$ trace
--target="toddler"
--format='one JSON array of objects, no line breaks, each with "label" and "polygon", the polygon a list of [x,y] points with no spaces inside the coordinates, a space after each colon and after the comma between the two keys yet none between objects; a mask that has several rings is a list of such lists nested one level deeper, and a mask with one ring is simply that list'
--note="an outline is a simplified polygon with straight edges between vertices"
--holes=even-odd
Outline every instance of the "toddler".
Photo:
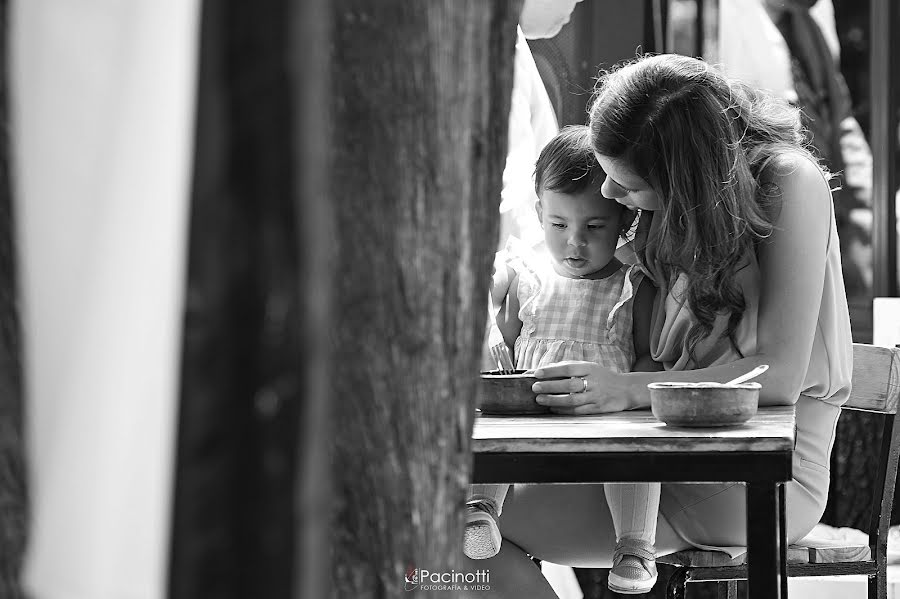
[{"label": "toddler", "polygon": [[[496,269],[491,292],[492,305],[499,308],[495,325],[502,335],[504,352],[513,349],[515,368],[526,370],[565,360],[589,360],[618,372],[662,369],[649,356],[650,317],[655,290],[637,266],[625,266],[614,256],[619,238],[629,231],[636,214],[599,192],[605,175],[595,160],[586,126],[571,126],[561,131],[541,152],[535,167],[536,209],[544,234],[548,257],[539,260],[520,244],[508,243],[503,262]],[[617,542],[608,586],[619,593],[641,593],[649,591],[657,579],[654,544],[660,487],[658,483],[624,484],[603,485],[615,527]],[[497,555],[502,539],[497,523],[509,485],[473,485],[467,505],[464,551],[471,559],[485,559]]]}]

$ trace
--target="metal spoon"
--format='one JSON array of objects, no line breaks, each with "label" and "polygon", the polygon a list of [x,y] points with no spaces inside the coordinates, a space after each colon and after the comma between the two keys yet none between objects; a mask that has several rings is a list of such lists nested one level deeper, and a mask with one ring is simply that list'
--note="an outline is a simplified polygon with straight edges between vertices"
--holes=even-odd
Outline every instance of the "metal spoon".
[{"label": "metal spoon", "polygon": [[770,366],[763,364],[746,373],[731,380],[723,384],[726,385],[734,385],[742,383],[752,379],[756,377],[766,371]]}]

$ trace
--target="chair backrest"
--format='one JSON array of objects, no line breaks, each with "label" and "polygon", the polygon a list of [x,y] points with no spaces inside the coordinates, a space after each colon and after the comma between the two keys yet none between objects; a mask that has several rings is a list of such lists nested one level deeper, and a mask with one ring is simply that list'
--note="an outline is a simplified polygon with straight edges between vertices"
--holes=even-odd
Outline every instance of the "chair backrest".
[{"label": "chair backrest", "polygon": [[[787,548],[788,563],[792,561],[791,551],[794,551],[793,575],[789,565],[788,575],[807,576],[827,576],[851,574],[862,574],[870,577],[869,597],[885,597],[887,550],[887,536],[893,504],[894,491],[900,451],[900,349],[854,343],[854,361],[851,396],[843,408],[873,413],[882,427],[881,449],[878,464],[878,471],[874,482],[868,534],[869,546],[867,551],[854,540]],[[685,567],[679,577],[670,579],[669,588],[683,591],[685,582],[718,581],[727,580],[727,597],[732,598],[737,596],[736,580],[741,579],[741,575],[722,576],[733,568],[746,569],[746,554],[734,559],[721,552],[691,549],[661,557],[664,563]],[[873,580],[878,586],[877,594],[873,590]]]},{"label": "chair backrest", "polygon": [[883,347],[857,343],[853,345],[853,360],[852,389],[850,397],[844,408],[892,414],[896,413],[900,399],[900,349]]},{"label": "chair backrest", "polygon": [[895,485],[900,454],[900,415],[897,408],[900,403],[900,349],[881,347],[864,344],[854,344],[853,353],[854,360],[851,396],[843,408],[876,413],[881,415],[882,432],[878,471],[873,486],[873,494],[868,531],[871,554],[883,569],[886,562],[887,538],[893,504]]}]

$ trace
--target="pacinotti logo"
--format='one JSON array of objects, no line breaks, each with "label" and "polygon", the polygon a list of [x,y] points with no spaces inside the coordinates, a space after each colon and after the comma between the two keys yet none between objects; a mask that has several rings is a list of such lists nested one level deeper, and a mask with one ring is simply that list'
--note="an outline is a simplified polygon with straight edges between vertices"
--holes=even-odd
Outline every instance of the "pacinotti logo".
[{"label": "pacinotti logo", "polygon": [[461,572],[453,570],[447,571],[434,571],[409,565],[406,570],[405,579],[405,591],[419,590],[445,591],[462,590],[471,591],[490,590],[490,571],[486,569],[467,572]]},{"label": "pacinotti logo", "polygon": [[414,590],[419,587],[418,569],[411,565],[407,567],[405,578],[405,590],[410,591]]}]

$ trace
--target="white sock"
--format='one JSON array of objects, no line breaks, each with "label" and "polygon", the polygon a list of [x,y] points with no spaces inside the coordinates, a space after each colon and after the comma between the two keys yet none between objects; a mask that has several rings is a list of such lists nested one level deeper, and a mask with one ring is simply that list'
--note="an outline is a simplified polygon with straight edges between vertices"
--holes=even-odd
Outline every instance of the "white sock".
[{"label": "white sock", "polygon": [[636,538],[654,545],[661,483],[608,483],[603,486],[613,521],[617,540],[624,538]]},{"label": "white sock", "polygon": [[490,503],[494,508],[498,517],[501,514],[503,505],[510,485],[506,484],[476,484],[470,486],[470,494],[467,501],[482,501]]}]

